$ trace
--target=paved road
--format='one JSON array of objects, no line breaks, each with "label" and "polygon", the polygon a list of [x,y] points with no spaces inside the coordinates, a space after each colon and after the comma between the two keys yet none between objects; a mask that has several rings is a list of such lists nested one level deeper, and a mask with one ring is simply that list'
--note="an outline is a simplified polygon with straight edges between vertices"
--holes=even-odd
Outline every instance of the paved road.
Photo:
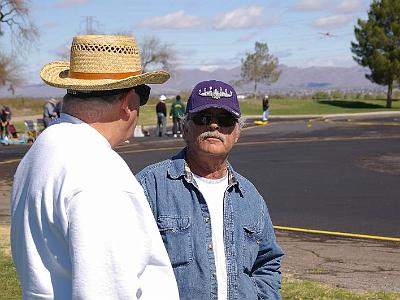
[{"label": "paved road", "polygon": [[[400,237],[400,221],[398,217],[400,210],[400,139],[399,124],[385,125],[394,122],[399,122],[394,118],[384,118],[371,121],[357,120],[358,124],[353,121],[304,121],[276,122],[269,125],[246,130],[243,134],[240,142],[231,153],[230,160],[238,171],[250,178],[267,200],[274,224],[283,226],[381,236]],[[148,143],[145,151],[127,146],[120,150],[121,154],[135,172],[149,164],[171,156],[183,143],[177,141],[174,145],[167,139]]]},{"label": "paved road", "polygon": [[[400,117],[384,117],[374,116],[361,118],[310,119],[272,122],[268,125],[245,129],[240,141],[231,154],[230,160],[238,171],[250,178],[267,201],[275,225],[393,237],[400,237],[400,222],[398,217],[400,210],[400,187],[399,183],[400,169]],[[170,157],[184,145],[181,139],[148,137],[135,140],[132,144],[122,146],[118,150],[135,173],[148,164]],[[27,147],[21,146],[0,147],[0,160],[17,159],[26,151]],[[11,178],[16,163],[0,165],[2,177]]]}]

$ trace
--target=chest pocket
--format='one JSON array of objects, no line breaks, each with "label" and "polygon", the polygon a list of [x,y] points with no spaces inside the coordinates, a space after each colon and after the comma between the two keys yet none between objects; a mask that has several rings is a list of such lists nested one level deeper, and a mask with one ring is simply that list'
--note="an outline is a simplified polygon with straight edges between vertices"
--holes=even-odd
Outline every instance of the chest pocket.
[{"label": "chest pocket", "polygon": [[189,264],[193,259],[192,239],[190,232],[190,217],[185,217],[159,216],[157,220],[157,224],[165,246],[169,256],[173,268],[182,267]]},{"label": "chest pocket", "polygon": [[256,224],[250,225],[243,225],[243,264],[244,272],[250,275],[259,251],[259,245],[262,241],[262,232],[261,223],[257,222]]}]

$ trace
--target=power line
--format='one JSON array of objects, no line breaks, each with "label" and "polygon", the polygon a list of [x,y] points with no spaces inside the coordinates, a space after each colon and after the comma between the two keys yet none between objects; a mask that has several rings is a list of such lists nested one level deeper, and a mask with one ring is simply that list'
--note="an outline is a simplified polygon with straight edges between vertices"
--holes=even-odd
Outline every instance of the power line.
[{"label": "power line", "polygon": [[85,29],[84,34],[90,35],[91,34],[95,34],[99,32],[98,27],[99,27],[99,23],[94,16],[85,16],[81,22],[81,25],[84,24]]}]

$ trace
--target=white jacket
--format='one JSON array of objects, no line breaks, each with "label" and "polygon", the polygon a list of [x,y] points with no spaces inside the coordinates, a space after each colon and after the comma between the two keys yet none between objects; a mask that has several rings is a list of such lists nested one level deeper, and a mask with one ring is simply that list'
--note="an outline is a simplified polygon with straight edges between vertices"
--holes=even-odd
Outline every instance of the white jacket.
[{"label": "white jacket", "polygon": [[77,119],[67,115],[62,115],[65,121],[51,126],[42,133],[22,160],[15,174],[11,199],[11,238],[13,259],[21,282],[23,299],[179,299],[176,283],[172,268],[149,206],[142,189],[124,161],[110,146],[107,140],[93,128]]}]

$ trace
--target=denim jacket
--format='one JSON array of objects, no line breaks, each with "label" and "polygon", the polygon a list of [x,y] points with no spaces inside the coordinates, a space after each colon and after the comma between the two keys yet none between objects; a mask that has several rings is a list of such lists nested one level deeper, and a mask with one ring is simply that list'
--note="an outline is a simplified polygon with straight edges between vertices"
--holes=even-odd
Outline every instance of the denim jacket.
[{"label": "denim jacket", "polygon": [[[185,161],[186,148],[172,158],[149,166],[137,174],[137,179],[144,189],[172,264],[178,285],[180,295],[180,299],[217,299],[217,288],[216,269],[212,245],[212,237],[210,216],[206,201],[198,189],[188,166]],[[253,185],[245,178],[234,171],[229,164],[228,186],[224,198],[224,238],[228,286],[228,299],[280,299],[281,274],[280,270],[282,251],[277,244],[271,220],[264,200]]]}]

